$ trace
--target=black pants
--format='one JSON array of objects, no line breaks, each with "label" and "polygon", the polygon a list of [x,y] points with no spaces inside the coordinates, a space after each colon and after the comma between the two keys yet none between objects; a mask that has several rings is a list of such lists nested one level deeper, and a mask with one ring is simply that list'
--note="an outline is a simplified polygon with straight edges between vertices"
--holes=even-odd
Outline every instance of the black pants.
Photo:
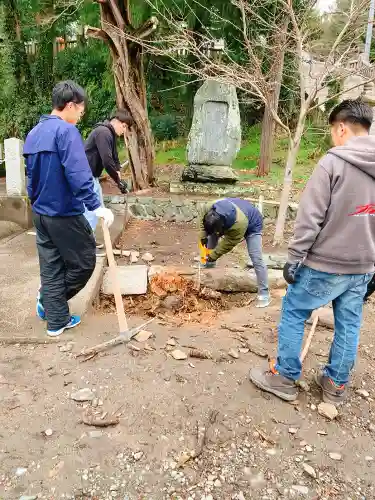
[{"label": "black pants", "polygon": [[369,296],[373,294],[375,290],[375,275],[374,275],[371,280],[368,284],[367,289],[367,291],[365,295],[364,300],[365,301],[367,300]]},{"label": "black pants", "polygon": [[57,330],[69,323],[70,315],[67,301],[76,295],[85,286],[92,274],[96,263],[96,243],[90,226],[83,215],[67,217],[55,217],[43,216],[33,213],[33,220],[36,230],[36,240],[39,257],[41,284],[41,300],[46,312],[47,326],[48,330]]}]

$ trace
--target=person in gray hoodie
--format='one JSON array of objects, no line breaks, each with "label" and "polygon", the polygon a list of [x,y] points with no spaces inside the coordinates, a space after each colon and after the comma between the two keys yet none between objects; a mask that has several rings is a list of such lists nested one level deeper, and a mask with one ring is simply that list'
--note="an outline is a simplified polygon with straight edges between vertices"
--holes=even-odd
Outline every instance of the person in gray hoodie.
[{"label": "person in gray hoodie", "polygon": [[289,246],[288,261],[284,269],[284,277],[289,285],[284,299],[278,331],[278,350],[277,359],[262,367],[250,369],[249,378],[256,386],[285,400],[292,401],[298,397],[298,391],[295,382],[300,377],[302,368],[300,358],[305,322],[314,310],[332,301],[335,323],[335,331],[327,365],[316,374],[316,381],[322,390],[323,400],[338,405],[344,401],[351,371],[356,359],[362,315],[364,297],[374,272],[375,252],[375,136],[370,136],[369,132],[373,118],[372,107],[359,100],[346,100],[334,108],[329,117],[333,147],[320,161],[308,181],[300,201],[293,238]]}]

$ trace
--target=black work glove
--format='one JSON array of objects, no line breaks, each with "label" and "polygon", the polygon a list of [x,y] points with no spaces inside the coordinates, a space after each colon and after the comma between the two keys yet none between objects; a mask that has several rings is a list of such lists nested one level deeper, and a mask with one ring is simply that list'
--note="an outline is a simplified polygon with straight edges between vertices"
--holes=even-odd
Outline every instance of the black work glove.
[{"label": "black work glove", "polygon": [[128,193],[128,188],[127,183],[123,181],[119,181],[118,183],[118,187],[120,190],[122,194],[124,194]]},{"label": "black work glove", "polygon": [[199,241],[201,241],[202,246],[207,247],[208,239],[209,238],[203,238]]},{"label": "black work glove", "polygon": [[288,284],[293,284],[295,281],[295,275],[300,265],[300,262],[294,263],[288,263],[288,262],[284,265],[283,272],[283,276],[285,280]]}]

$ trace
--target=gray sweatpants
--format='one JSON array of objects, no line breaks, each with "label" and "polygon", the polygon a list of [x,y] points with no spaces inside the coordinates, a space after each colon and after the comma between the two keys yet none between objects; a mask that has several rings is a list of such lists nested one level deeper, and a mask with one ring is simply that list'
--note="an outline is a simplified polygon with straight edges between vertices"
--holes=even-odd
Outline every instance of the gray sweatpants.
[{"label": "gray sweatpants", "polygon": [[[268,271],[262,257],[262,233],[252,233],[246,236],[246,240],[248,251],[249,256],[253,265],[255,273],[257,278],[258,286],[258,295],[263,297],[269,295],[268,278]],[[208,236],[207,249],[213,249],[218,245],[219,237],[215,235]]]}]

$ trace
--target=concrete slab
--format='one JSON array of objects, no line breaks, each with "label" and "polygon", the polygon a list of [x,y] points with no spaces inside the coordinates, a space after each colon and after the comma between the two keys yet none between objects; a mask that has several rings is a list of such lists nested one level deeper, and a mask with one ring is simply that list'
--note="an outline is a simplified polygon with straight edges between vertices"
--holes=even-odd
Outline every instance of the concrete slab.
[{"label": "concrete slab", "polygon": [[112,270],[108,269],[105,272],[103,282],[102,290],[105,295],[113,295],[113,283],[114,279],[118,279],[120,285],[121,295],[141,295],[147,293],[148,277],[148,267],[145,265],[131,265],[129,266],[118,266],[116,270],[116,276],[113,275]]}]

